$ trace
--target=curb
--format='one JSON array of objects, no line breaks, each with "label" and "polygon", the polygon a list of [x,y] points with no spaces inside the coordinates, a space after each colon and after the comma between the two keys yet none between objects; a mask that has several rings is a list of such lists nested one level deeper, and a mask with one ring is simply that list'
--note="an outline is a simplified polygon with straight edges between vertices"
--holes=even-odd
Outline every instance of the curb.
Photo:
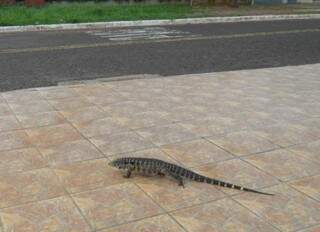
[{"label": "curb", "polygon": [[305,19],[320,19],[320,14],[290,14],[288,15],[265,15],[243,16],[221,17],[192,18],[181,19],[165,20],[149,20],[127,21],[102,22],[92,23],[66,24],[37,25],[17,26],[6,26],[0,27],[0,33],[18,32],[35,31],[67,30],[90,29],[112,28],[117,27],[151,26],[171,25],[194,24],[218,23],[237,22],[262,21],[284,20]]}]

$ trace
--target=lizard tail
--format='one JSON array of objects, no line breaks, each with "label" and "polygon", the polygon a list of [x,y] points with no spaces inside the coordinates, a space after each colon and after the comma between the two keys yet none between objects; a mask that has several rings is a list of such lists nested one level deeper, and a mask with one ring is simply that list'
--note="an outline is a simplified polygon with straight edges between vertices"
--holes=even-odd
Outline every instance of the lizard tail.
[{"label": "lizard tail", "polygon": [[200,175],[196,174],[198,175],[198,179],[197,176],[194,180],[199,182],[203,182],[208,184],[220,186],[230,188],[239,190],[243,191],[256,193],[266,195],[274,195],[274,194],[258,191],[253,189],[247,188],[240,186],[229,183],[222,181],[214,179]]}]

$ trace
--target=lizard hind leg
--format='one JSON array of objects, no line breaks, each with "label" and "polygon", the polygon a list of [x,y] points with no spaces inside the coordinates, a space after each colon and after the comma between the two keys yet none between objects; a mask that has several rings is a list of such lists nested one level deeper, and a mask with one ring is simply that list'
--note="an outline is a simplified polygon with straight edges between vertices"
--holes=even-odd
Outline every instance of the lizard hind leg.
[{"label": "lizard hind leg", "polygon": [[172,177],[173,178],[178,181],[179,186],[182,186],[184,189],[185,185],[184,182],[184,178],[179,175],[178,175],[174,173],[169,172],[168,175]]},{"label": "lizard hind leg", "polygon": [[161,177],[164,177],[165,175],[166,174],[160,171],[156,173],[158,174],[157,175]]}]

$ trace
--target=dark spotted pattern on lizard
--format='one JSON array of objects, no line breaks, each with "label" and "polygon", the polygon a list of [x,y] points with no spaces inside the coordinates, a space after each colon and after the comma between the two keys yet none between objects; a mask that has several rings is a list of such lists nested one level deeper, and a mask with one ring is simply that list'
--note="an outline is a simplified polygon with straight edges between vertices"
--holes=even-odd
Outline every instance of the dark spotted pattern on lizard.
[{"label": "dark spotted pattern on lizard", "polygon": [[231,188],[244,191],[256,193],[267,195],[274,195],[272,194],[258,191],[240,186],[232,184],[222,181],[210,178],[196,173],[192,171],[172,163],[167,162],[157,159],[149,158],[127,157],[122,157],[124,158],[119,158],[112,161],[108,164],[114,167],[125,170],[125,177],[129,178],[131,176],[131,172],[134,171],[142,172],[146,174],[153,174],[163,176],[167,175],[170,176],[178,181],[180,185],[184,187],[184,180],[189,179],[195,181],[224,187]]}]

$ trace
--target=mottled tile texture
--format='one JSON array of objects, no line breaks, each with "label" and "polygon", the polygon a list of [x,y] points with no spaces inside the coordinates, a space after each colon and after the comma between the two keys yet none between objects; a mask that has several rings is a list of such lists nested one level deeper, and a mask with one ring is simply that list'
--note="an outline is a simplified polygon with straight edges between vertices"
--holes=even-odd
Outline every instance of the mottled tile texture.
[{"label": "mottled tile texture", "polygon": [[132,184],[121,184],[99,189],[74,195],[73,196],[74,200],[93,228],[97,229],[101,229],[105,227],[109,227],[131,221],[157,215],[162,212],[161,208],[154,203],[150,198],[145,195],[145,193],[136,186]]},{"label": "mottled tile texture", "polygon": [[23,232],[58,231],[87,232],[91,231],[90,229],[72,201],[69,197],[60,197],[54,199],[27,204],[12,208],[5,209],[0,212],[0,216],[2,221],[4,225],[4,231],[8,232],[10,231]]},{"label": "mottled tile texture", "polygon": [[[302,66],[178,76],[174,77],[91,83],[78,85],[38,88],[0,93],[0,231],[36,232],[41,231],[165,232],[260,231],[294,231],[315,232],[320,230],[320,64]],[[133,173],[130,179],[123,178],[123,172],[107,166],[111,159],[126,156],[157,158],[181,165],[206,176],[274,194],[270,196],[242,192],[226,188],[188,181],[183,189],[174,179],[155,176],[146,176]]]},{"label": "mottled tile texture", "polygon": [[181,226],[180,226],[171,218],[167,215],[161,215],[159,216],[153,217],[137,221],[138,222],[129,223],[124,225],[109,229],[102,230],[101,232],[182,232],[184,231]]}]

